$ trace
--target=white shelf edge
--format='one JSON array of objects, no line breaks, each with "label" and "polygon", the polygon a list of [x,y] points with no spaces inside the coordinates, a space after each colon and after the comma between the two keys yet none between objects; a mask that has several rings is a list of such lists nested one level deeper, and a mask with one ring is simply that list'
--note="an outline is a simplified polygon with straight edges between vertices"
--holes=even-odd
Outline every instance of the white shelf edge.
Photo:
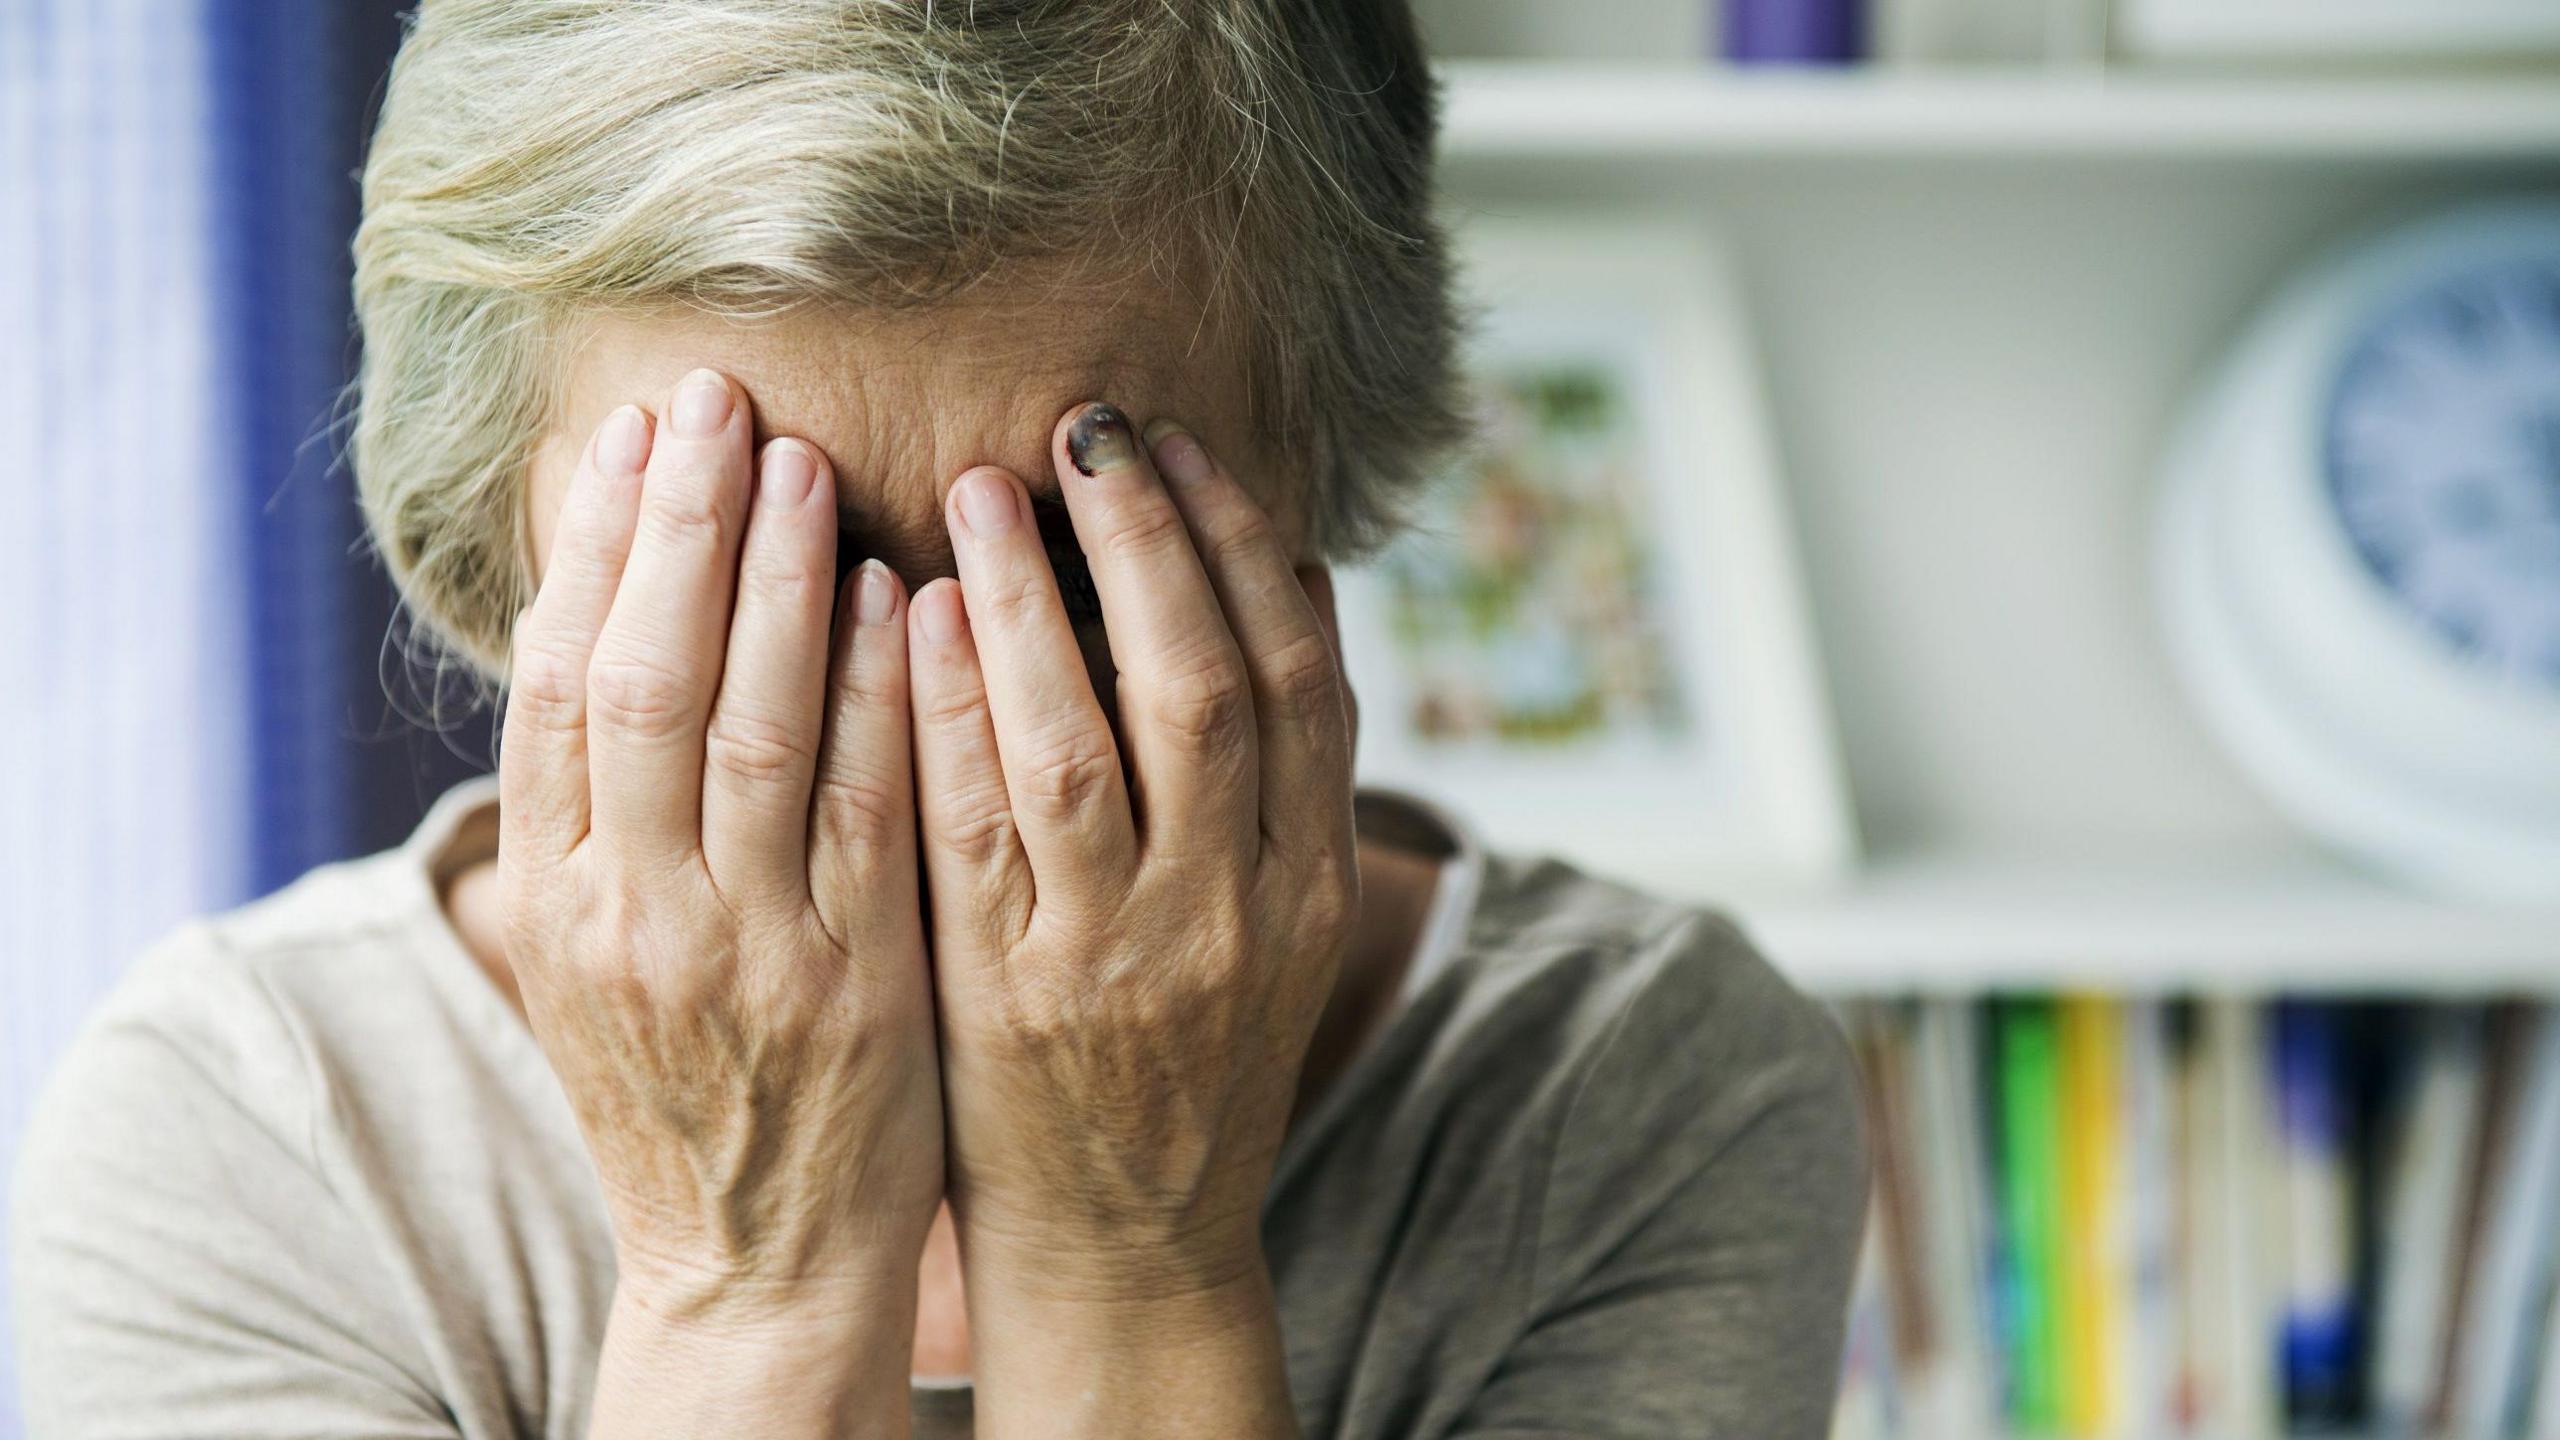
[{"label": "white shelf edge", "polygon": [[2041,989],[2459,993],[2560,991],[2560,906],[2516,906],[2425,898],[2313,856],[2195,857],[2178,863],[1946,855],[1888,859],[1833,887],[1789,892],[1746,891],[1711,901],[1734,914],[1776,966],[1806,988],[1824,993]]},{"label": "white shelf edge", "polygon": [[1745,71],[1699,67],[1460,61],[1440,66],[1447,87],[1442,154],[1457,162],[1515,159],[1791,156],[2098,157],[2560,160],[2560,78],[2547,74],[2392,76],[2157,75],[2098,72]]}]

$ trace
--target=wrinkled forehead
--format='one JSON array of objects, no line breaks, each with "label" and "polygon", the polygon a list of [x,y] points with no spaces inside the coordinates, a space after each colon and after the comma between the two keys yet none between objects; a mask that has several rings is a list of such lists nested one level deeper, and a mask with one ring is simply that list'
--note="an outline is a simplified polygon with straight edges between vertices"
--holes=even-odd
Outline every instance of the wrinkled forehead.
[{"label": "wrinkled forehead", "polygon": [[[961,302],[890,311],[811,306],[772,318],[742,320],[693,311],[598,317],[573,338],[566,355],[558,413],[536,461],[530,496],[538,555],[546,551],[551,519],[585,440],[608,413],[627,402],[658,415],[676,381],[698,365],[720,369],[740,381],[754,401],[758,442],[786,434],[814,443],[831,459],[849,543],[889,564],[914,584],[953,571],[940,502],[951,484],[973,465],[998,464],[1021,476],[1037,498],[1059,495],[1048,447],[1052,429],[1067,409],[1086,400],[1110,400],[1138,422],[1169,415],[1193,429],[1269,503],[1287,499],[1254,462],[1242,369],[1216,347],[1196,311],[1123,299],[1049,297],[1017,303]],[[1297,518],[1280,502],[1273,517],[1294,537]]]}]

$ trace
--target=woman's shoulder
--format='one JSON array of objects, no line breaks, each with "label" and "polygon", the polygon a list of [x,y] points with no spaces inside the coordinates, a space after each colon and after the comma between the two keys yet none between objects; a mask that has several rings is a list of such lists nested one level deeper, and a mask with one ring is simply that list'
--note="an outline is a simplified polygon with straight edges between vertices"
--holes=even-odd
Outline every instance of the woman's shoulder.
[{"label": "woman's shoulder", "polygon": [[1499,1090],[1512,1090],[1525,1074],[1545,1073],[1572,1083],[1606,1056],[1646,1051],[1665,1090],[1678,1078],[1732,1078],[1741,1072],[1784,1077],[1836,1093],[1854,1089],[1850,1054],[1828,1010],[1789,983],[1726,912],[1654,895],[1556,858],[1494,849],[1461,814],[1431,800],[1391,789],[1364,789],[1360,794],[1363,835],[1445,858],[1440,903],[1463,914],[1463,923],[1448,930],[1435,909],[1396,1029],[1429,1036],[1427,1051],[1442,1062],[1500,1072]]},{"label": "woman's shoulder", "polygon": [[1853,1056],[1829,1007],[1791,984],[1728,913],[1665,899],[1552,860],[1493,855],[1462,958],[1445,976],[1445,1033],[1432,1049],[1448,1061],[1440,1090],[1452,1111],[1503,1106],[1542,1162],[1542,1226],[1550,1243],[1579,1248],[1640,1220],[1677,1193],[1704,1207],[1808,1206],[1847,1227],[1864,1195],[1866,1164],[1859,1080]]},{"label": "woman's shoulder", "polygon": [[[1446,1395],[1399,1397],[1529,1433],[1566,1429],[1557,1419],[1654,1405],[1664,1433],[1684,1433],[1721,1405],[1743,1413],[1782,1390],[1786,1419],[1749,1433],[1810,1433],[1806,1397],[1823,1393],[1866,1188],[1857,1071],[1827,1008],[1789,983],[1724,913],[1658,898],[1557,862],[1488,854],[1464,943],[1415,994],[1371,1055],[1365,1078],[1305,1134],[1272,1214],[1275,1265],[1297,1313],[1331,1322],[1391,1273],[1403,1299],[1340,1343],[1377,1375],[1406,1375],[1412,1354],[1435,1353],[1464,1375],[1537,1377],[1490,1388],[1473,1378]],[[1700,1356],[1749,1356],[1762,1340],[1794,1353],[1785,1366],[1721,1371]]]},{"label": "woman's shoulder", "polygon": [[[434,954],[432,885],[397,851],[321,869],[272,896],[183,926],[138,957],[53,1069],[25,1137],[14,1182],[10,1242],[30,1416],[65,1433],[144,1415],[174,1434],[231,1430],[243,1403],[311,1430],[403,1428],[436,1410],[417,1378],[431,1373],[430,1356],[412,1343],[420,1296],[445,1305],[436,1277],[494,1271],[446,1229],[501,1233],[476,1195],[420,1188],[437,1167],[477,1164],[468,1141],[486,1135],[493,1171],[535,1151],[478,1092],[511,1063]],[[507,1199],[536,1210],[521,1185]]]},{"label": "woman's shoulder", "polygon": [[80,1157],[111,1159],[119,1143],[144,1152],[166,1140],[280,1145],[308,1160],[309,1143],[345,1084],[470,1040],[450,1020],[472,1012],[474,997],[438,901],[434,865],[456,832],[486,807],[482,786],[453,791],[408,841],[390,850],[317,868],[270,895],[181,925],[137,956],[72,1040],[43,1087],[21,1168],[23,1185],[39,1191],[81,1171]]},{"label": "woman's shoulder", "polygon": [[1715,909],[1663,899],[1557,861],[1488,853],[1464,938],[1384,1034],[1331,1121],[1363,1139],[1344,1148],[1315,1123],[1305,1141],[1310,1151],[1397,1152],[1401,1136],[1415,1165],[1464,1172],[1467,1185],[1486,1173],[1541,1172],[1551,1215],[1580,1218],[1687,1181],[1715,1165],[1735,1184],[1733,1140],[1777,1118],[1782,1143],[1749,1151],[1779,1168],[1834,1177],[1845,1194],[1859,1191],[1865,1166],[1857,1069],[1833,1014],[1774,968],[1731,917]]},{"label": "woman's shoulder", "polygon": [[402,1029],[413,1044],[432,1026],[432,995],[444,987],[422,962],[421,928],[433,922],[432,893],[401,850],[319,868],[273,894],[234,909],[187,922],[137,956],[69,1045],[44,1086],[26,1159],[27,1183],[42,1184],[49,1147],[87,1152],[109,1139],[215,1122],[262,1131],[276,1141],[297,1147],[309,1128],[324,1056],[359,1051],[389,1028]]},{"label": "woman's shoulder", "polygon": [[309,1039],[352,1001],[433,987],[440,978],[428,964],[442,923],[432,887],[403,848],[317,868],[272,894],[231,909],[188,921],[137,956],[75,1042],[74,1053],[102,1036],[144,1033],[191,1050],[243,1050],[264,1055]]},{"label": "woman's shoulder", "polygon": [[1854,1066],[1829,1008],[1801,991],[1767,960],[1738,922],[1719,909],[1659,897],[1551,858],[1489,855],[1459,974],[1461,982],[1507,998],[1527,991],[1548,1023],[1572,1038],[1571,1052],[1581,1065],[1631,1064],[1650,1076],[1658,1093],[1685,1082],[1730,1083],[1749,1075],[1758,1084],[1854,1090]]}]

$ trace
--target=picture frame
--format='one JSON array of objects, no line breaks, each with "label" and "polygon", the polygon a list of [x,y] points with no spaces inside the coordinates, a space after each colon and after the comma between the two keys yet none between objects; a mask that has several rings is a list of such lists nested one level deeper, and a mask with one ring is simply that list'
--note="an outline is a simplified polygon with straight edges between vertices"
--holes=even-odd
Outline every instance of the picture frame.
[{"label": "picture frame", "polygon": [[2119,43],[2128,56],[2146,59],[2208,59],[2453,60],[2560,54],[2560,7],[2547,0],[2116,0]]},{"label": "picture frame", "polygon": [[1413,528],[1373,561],[1339,575],[1345,663],[1359,700],[1361,780],[1447,802],[1497,848],[1545,852],[1668,893],[1835,879],[1855,862],[1854,829],[1742,296],[1728,257],[1705,224],[1680,216],[1629,214],[1463,219],[1453,228],[1475,326],[1465,361],[1481,427],[1474,442],[1424,500]]}]

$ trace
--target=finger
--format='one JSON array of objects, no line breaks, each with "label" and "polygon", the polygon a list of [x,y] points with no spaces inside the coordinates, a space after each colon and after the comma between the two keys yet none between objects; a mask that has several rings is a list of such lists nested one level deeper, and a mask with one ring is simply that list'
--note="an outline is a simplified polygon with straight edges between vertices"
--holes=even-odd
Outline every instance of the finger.
[{"label": "finger", "polygon": [[1063,418],[1053,436],[1054,458],[1074,528],[1099,597],[1118,685],[1119,736],[1128,750],[1138,819],[1150,851],[1181,855],[1250,853],[1258,835],[1253,694],[1243,660],[1182,517],[1121,411],[1107,404],[1087,404]]},{"label": "finger", "polygon": [[805,901],[810,803],[824,716],[837,528],[835,486],[823,457],[807,443],[784,437],[765,446],[750,501],[721,676],[705,730],[702,841],[707,868],[724,893]]},{"label": "finger", "polygon": [[850,577],[839,600],[824,727],[809,823],[809,887],[821,921],[841,943],[864,931],[866,918],[883,906],[901,907],[911,919],[919,903],[906,604],[899,577],[880,561],[871,558]]},{"label": "finger", "polygon": [[689,856],[699,851],[705,727],[722,666],[748,489],[750,419],[738,389],[714,371],[696,370],[677,385],[646,472],[633,551],[588,672],[594,827],[600,841],[632,855]]},{"label": "finger", "polygon": [[1297,854],[1336,853],[1346,844],[1350,820],[1350,740],[1346,693],[1337,655],[1266,514],[1195,437],[1176,423],[1160,420],[1150,427],[1150,449],[1191,532],[1251,677],[1259,735],[1261,821],[1266,843]]},{"label": "finger", "polygon": [[937,934],[1008,940],[1018,931],[1031,902],[1031,861],[1021,845],[980,661],[960,585],[945,578],[931,582],[914,596],[907,625],[915,765],[923,862]]},{"label": "finger", "polygon": [[1361,721],[1361,711],[1357,689],[1341,659],[1343,649],[1336,604],[1336,592],[1329,568],[1320,564],[1298,566],[1294,574],[1313,608],[1340,670],[1348,747],[1345,764],[1355,781],[1358,775],[1358,749]]},{"label": "finger", "polygon": [[979,661],[1020,842],[1042,884],[1064,892],[1092,883],[1116,883],[1134,864],[1135,838],[1118,747],[1097,700],[1021,485],[1011,473],[990,465],[963,474],[945,501],[970,637]]},{"label": "finger", "polygon": [[589,661],[627,563],[652,436],[648,417],[635,406],[624,406],[610,414],[587,443],[566,492],[539,591],[516,627],[511,644],[506,716],[500,760],[502,843],[520,854],[564,856],[581,842],[590,828],[586,680]]}]

